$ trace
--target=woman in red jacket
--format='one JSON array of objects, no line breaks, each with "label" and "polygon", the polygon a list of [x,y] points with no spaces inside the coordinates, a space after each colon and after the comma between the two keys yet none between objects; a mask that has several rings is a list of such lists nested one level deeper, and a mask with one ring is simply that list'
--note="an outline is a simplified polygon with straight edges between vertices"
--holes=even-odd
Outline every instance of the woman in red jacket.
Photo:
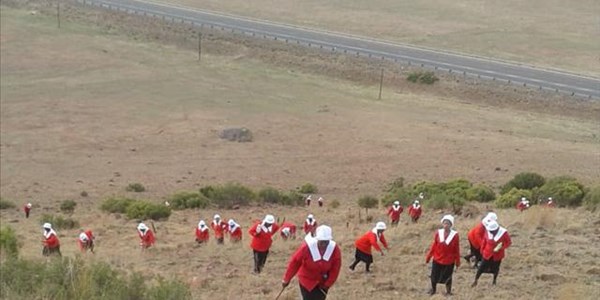
[{"label": "woman in red jacket", "polygon": [[94,243],[95,237],[92,232],[91,230],[83,231],[85,230],[81,229],[80,232],[78,239],[78,245],[80,249],[80,251],[84,253],[88,250],[90,250],[93,254],[94,252]]},{"label": "woman in red jacket", "polygon": [[329,226],[321,225],[316,230],[315,240],[302,244],[292,256],[288,264],[287,270],[282,281],[282,287],[284,288],[288,286],[292,278],[297,274],[301,293],[303,300],[325,300],[329,290],[338,277],[341,266],[341,252],[339,248],[332,239],[332,230]]},{"label": "woman in red jacket", "polygon": [[415,200],[412,205],[409,206],[409,208],[408,213],[414,223],[416,223],[422,214],[422,208],[420,204],[419,200]]},{"label": "woman in red jacket", "polygon": [[213,221],[210,225],[214,232],[215,238],[217,242],[217,244],[223,244],[224,242],[224,236],[228,229],[228,225],[221,219],[220,215],[216,214],[215,213],[213,220]]},{"label": "woman in red jacket", "polygon": [[401,206],[399,201],[395,201],[392,206],[388,209],[388,215],[390,218],[392,227],[397,226],[399,222],[400,216],[400,215],[403,211],[403,207]]},{"label": "woman in red jacket", "polygon": [[45,256],[48,256],[55,253],[61,256],[60,247],[60,242],[55,231],[53,229],[51,223],[44,223],[43,226],[44,233],[43,248],[42,254]]},{"label": "woman in red jacket", "polygon": [[356,266],[360,261],[365,262],[366,266],[366,272],[369,273],[370,271],[370,266],[373,262],[373,258],[371,248],[374,248],[381,253],[382,257],[385,254],[378,244],[379,240],[388,251],[389,249],[383,233],[386,229],[386,226],[384,222],[378,222],[374,228],[370,231],[365,234],[355,241],[356,250],[355,255],[355,260],[349,267],[353,272]]},{"label": "woman in red jacket", "polygon": [[266,262],[270,247],[272,244],[272,236],[276,233],[279,228],[279,226],[275,223],[275,219],[273,215],[266,215],[262,222],[257,222],[249,229],[249,233],[252,237],[251,248],[253,249],[254,265],[254,273],[258,274],[261,272]]},{"label": "woman in red jacket", "polygon": [[505,249],[511,246],[511,240],[507,230],[499,225],[496,221],[489,221],[486,225],[487,232],[484,239],[482,240],[481,251],[483,260],[478,269],[474,282],[472,283],[472,287],[474,287],[478,284],[478,280],[482,273],[493,273],[493,280],[492,284],[495,286],[501,263],[501,262],[505,255]]},{"label": "woman in red jacket", "polygon": [[481,245],[486,233],[485,224],[487,224],[490,220],[497,221],[497,216],[494,212],[490,212],[483,218],[481,222],[477,223],[468,233],[468,238],[470,245],[470,254],[465,256],[464,259],[469,263],[472,257],[475,257],[475,262],[473,267],[477,267],[482,259],[480,251]]},{"label": "woman in red jacket", "polygon": [[196,235],[195,241],[199,244],[203,244],[208,242],[210,234],[209,233],[208,227],[206,225],[204,220],[200,220],[197,227],[195,231],[195,237]]},{"label": "woman in red jacket", "polygon": [[238,224],[232,219],[231,218],[228,222],[229,227],[228,231],[230,236],[230,242],[235,243],[240,242],[242,239],[242,233],[241,226]]},{"label": "woman in red jacket", "polygon": [[296,238],[296,232],[297,228],[295,224],[288,222],[284,221],[281,225],[280,231],[281,239],[286,240],[290,239],[295,240]]},{"label": "woman in red jacket", "polygon": [[309,234],[309,233],[313,236],[314,236],[316,228],[317,228],[318,224],[316,220],[312,214],[309,214],[306,219],[303,226],[303,230],[305,234]]},{"label": "woman in red jacket", "polygon": [[137,228],[139,237],[140,237],[140,246],[142,251],[154,245],[155,241],[154,233],[143,223],[140,223]]},{"label": "woman in red jacket", "polygon": [[452,295],[452,278],[454,267],[458,268],[460,265],[460,259],[459,236],[457,232],[452,229],[454,221],[454,217],[450,215],[445,215],[441,220],[443,228],[436,231],[434,235],[434,239],[429,252],[426,257],[426,263],[429,263],[433,257],[433,262],[430,276],[432,288],[430,291],[431,296],[436,293],[436,287],[438,283],[442,283],[446,285],[446,295]]}]

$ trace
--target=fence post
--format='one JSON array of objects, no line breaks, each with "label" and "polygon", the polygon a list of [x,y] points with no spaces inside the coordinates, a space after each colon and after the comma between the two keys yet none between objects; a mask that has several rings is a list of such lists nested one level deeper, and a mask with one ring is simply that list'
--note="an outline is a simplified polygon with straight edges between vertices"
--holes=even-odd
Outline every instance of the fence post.
[{"label": "fence post", "polygon": [[198,34],[198,60],[200,63],[201,59],[201,54],[202,38],[202,34],[201,30]]},{"label": "fence post", "polygon": [[378,100],[381,100],[382,90],[383,78],[384,74],[384,70],[382,67],[381,71],[380,82],[380,86]]},{"label": "fence post", "polygon": [[57,0],[57,26],[60,30],[61,25],[60,22],[60,0]]}]

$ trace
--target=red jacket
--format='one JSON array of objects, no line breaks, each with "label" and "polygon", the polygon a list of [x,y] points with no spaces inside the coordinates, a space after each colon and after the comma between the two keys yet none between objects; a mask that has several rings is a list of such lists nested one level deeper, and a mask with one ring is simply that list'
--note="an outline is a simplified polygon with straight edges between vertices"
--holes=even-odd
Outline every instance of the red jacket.
[{"label": "red jacket", "polygon": [[215,236],[215,238],[220,239],[218,238],[223,238],[225,233],[226,233],[228,225],[223,221],[222,220],[217,224],[213,221],[210,225],[214,232]]},{"label": "red jacket", "polygon": [[26,205],[23,207],[24,212],[26,213],[30,212],[31,208]]},{"label": "red jacket", "polygon": [[422,207],[419,205],[416,209],[414,205],[410,205],[409,208],[408,212],[411,218],[413,218],[413,219],[421,216],[422,212]]},{"label": "red jacket", "polygon": [[230,240],[235,242],[243,240],[242,239],[242,231],[240,226],[236,226],[234,230],[232,231],[230,230],[229,232],[230,236]]},{"label": "red jacket", "polygon": [[487,232],[484,225],[480,222],[471,229],[468,233],[468,239],[471,245],[477,249],[480,249],[483,238],[484,239],[485,235]]},{"label": "red jacket", "polygon": [[[267,252],[272,244],[272,236],[276,233],[279,227],[276,223],[271,226],[271,230],[267,230],[263,227],[261,222],[256,222],[249,230],[249,234],[252,236],[251,247],[254,250],[260,252]],[[261,228],[260,232],[256,232],[258,226],[262,227]]]},{"label": "red jacket", "polygon": [[196,227],[195,233],[196,239],[196,241],[200,241],[205,242],[209,240],[209,231],[207,227],[204,227],[207,229],[203,231]]},{"label": "red jacket", "polygon": [[50,233],[48,237],[45,237],[44,244],[46,247],[50,248],[50,249],[59,247],[60,246],[60,242],[55,233]]},{"label": "red jacket", "polygon": [[326,249],[322,254],[318,249],[316,241],[309,244],[303,243],[292,256],[289,261],[286,273],[283,278],[283,282],[288,282],[297,274],[299,283],[310,292],[316,287],[329,289],[334,284],[338,277],[341,266],[341,252],[338,246],[332,240]]},{"label": "red jacket", "polygon": [[290,236],[295,236],[297,228],[295,224],[288,222],[283,222],[280,228],[280,235],[284,238],[286,238],[284,232],[283,234],[283,229],[288,228],[289,228],[290,234]]},{"label": "red jacket", "polygon": [[444,229],[440,229],[434,233],[434,239],[429,252],[426,257],[426,261],[428,264],[432,257],[435,262],[442,265],[448,265],[455,264],[457,267],[460,266],[460,257],[459,236],[457,232],[452,229],[447,236]]},{"label": "red jacket", "polygon": [[145,235],[142,235],[138,230],[138,234],[141,240],[140,243],[141,246],[146,247],[146,248],[151,246],[154,245],[155,241],[155,238],[153,233],[152,230],[148,229]]},{"label": "red jacket", "polygon": [[399,209],[395,209],[393,205],[388,209],[388,214],[392,221],[396,221],[400,219],[400,215],[403,211],[403,207],[401,205],[397,208]]},{"label": "red jacket", "polygon": [[372,247],[381,252],[382,250],[378,244],[378,240],[382,243],[385,248],[388,249],[387,241],[385,239],[383,233],[379,235],[379,239],[377,236],[377,234],[372,231],[369,231],[355,241],[355,245],[357,249],[367,254],[372,254],[371,247]]},{"label": "red jacket", "polygon": [[318,226],[318,225],[317,221],[313,219],[313,223],[311,224],[308,223],[308,220],[305,220],[303,227],[304,233],[307,234],[315,231]]},{"label": "red jacket", "polygon": [[[487,260],[499,261],[503,259],[505,255],[505,249],[511,246],[511,240],[507,230],[503,227],[499,227],[498,231],[494,237],[490,232],[486,232],[484,239],[482,241],[481,250],[482,257]],[[502,247],[496,252],[493,251],[500,242],[502,243]]]},{"label": "red jacket", "polygon": [[516,208],[521,211],[525,210],[529,208],[527,204],[521,201],[517,203]]}]

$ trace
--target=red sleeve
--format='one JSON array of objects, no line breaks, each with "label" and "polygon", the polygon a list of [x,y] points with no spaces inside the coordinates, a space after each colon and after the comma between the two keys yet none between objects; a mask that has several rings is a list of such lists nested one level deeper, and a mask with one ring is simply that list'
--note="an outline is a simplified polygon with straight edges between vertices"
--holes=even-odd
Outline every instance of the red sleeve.
[{"label": "red sleeve", "polygon": [[404,209],[402,208],[404,207],[400,206],[399,211],[400,215],[402,213]]},{"label": "red sleeve", "polygon": [[382,251],[379,245],[378,244],[376,234],[369,234],[369,241],[373,248],[380,252]]},{"label": "red sleeve", "polygon": [[505,249],[511,246],[512,244],[511,238],[510,237],[507,231],[504,235],[505,237],[504,236],[505,243],[504,241],[503,248]]},{"label": "red sleeve", "polygon": [[285,275],[284,273],[283,282],[289,283],[294,276],[295,276],[302,264],[302,258],[304,253],[305,253],[307,246],[304,242],[296,251],[289,260],[287,269]]},{"label": "red sleeve", "polygon": [[392,213],[392,209],[393,211],[392,207],[389,207],[387,213],[389,215],[393,214]]},{"label": "red sleeve", "polygon": [[154,234],[150,229],[147,234],[147,242],[150,244],[154,244],[155,242],[155,238]]},{"label": "red sleeve", "polygon": [[332,260],[332,267],[330,271],[329,270],[328,278],[324,283],[325,288],[330,288],[336,281],[339,275],[341,267],[341,252],[338,246],[336,245],[333,255]]},{"label": "red sleeve", "polygon": [[255,236],[257,235],[256,228],[258,227],[259,223],[255,223],[249,230],[250,231],[248,231],[250,235],[254,237]]},{"label": "red sleeve", "polygon": [[432,257],[433,257],[434,250],[437,245],[437,236],[438,235],[434,234],[434,238],[429,251],[426,256],[426,263],[428,263],[430,262]]}]

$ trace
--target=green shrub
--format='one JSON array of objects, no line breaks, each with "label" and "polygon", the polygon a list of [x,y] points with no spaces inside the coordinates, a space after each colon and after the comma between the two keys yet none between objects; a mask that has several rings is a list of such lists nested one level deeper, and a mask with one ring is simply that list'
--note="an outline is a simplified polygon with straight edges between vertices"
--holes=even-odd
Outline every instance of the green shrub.
[{"label": "green shrub", "polygon": [[185,209],[198,208],[203,209],[208,207],[210,203],[210,199],[209,199],[200,193],[192,192],[181,192],[171,196],[168,200],[172,208],[178,210]]},{"label": "green shrub", "polygon": [[298,188],[298,192],[304,194],[313,194],[318,192],[318,189],[316,185],[309,183],[305,183],[305,184]]},{"label": "green shrub", "polygon": [[556,177],[549,180],[541,187],[537,193],[544,199],[551,196],[557,205],[558,206],[580,206],[585,195],[585,187],[574,178],[567,176],[559,176],[561,177]]},{"label": "green shrub", "polygon": [[450,206],[450,202],[449,201],[450,197],[446,194],[442,193],[437,193],[432,195],[428,200],[427,198],[426,204],[425,204],[428,209],[441,210],[448,208]]},{"label": "green shrub", "polygon": [[165,280],[159,277],[158,280],[158,284],[150,288],[147,294],[146,299],[153,300],[172,300],[187,299],[191,299],[191,293],[188,287],[183,283],[177,280]]},{"label": "green shrub", "polygon": [[525,197],[528,199],[532,199],[532,192],[529,190],[525,190],[514,188],[505,193],[501,195],[496,199],[494,203],[497,208],[507,208],[516,207],[516,204],[520,201],[521,197]]},{"label": "green shrub", "polygon": [[366,195],[368,196],[363,196],[358,199],[358,203],[359,207],[364,208],[365,208],[366,214],[368,217],[368,209],[373,208],[374,208],[378,205],[379,201],[376,197],[370,196]]},{"label": "green shrub", "polygon": [[336,199],[333,200],[329,202],[329,207],[333,209],[335,209],[339,207],[340,206],[340,202]]},{"label": "green shrub", "polygon": [[283,200],[284,196],[281,192],[271,187],[267,187],[262,189],[258,192],[258,199],[262,202],[266,203],[279,204],[283,204]]},{"label": "green shrub", "polygon": [[220,208],[232,208],[235,206],[244,206],[250,204],[256,197],[253,191],[250,189],[237,183],[229,183],[222,186],[214,187],[207,191],[208,195],[207,196],[211,201],[212,203],[216,205]]},{"label": "green shrub", "polygon": [[484,202],[488,202],[492,201],[496,199],[496,196],[493,190],[488,186],[482,184],[478,184],[466,190],[466,200],[471,201]]},{"label": "green shrub", "polygon": [[412,200],[419,194],[414,192],[412,188],[410,186],[406,187],[397,187],[385,194],[381,199],[382,205],[386,206],[390,206],[395,201],[400,201],[401,205],[406,206],[412,203]]},{"label": "green shrub", "polygon": [[524,190],[531,190],[536,187],[542,187],[545,183],[545,178],[541,175],[536,173],[530,172],[523,172],[516,175],[507,183],[503,186],[501,190],[501,194],[504,194],[514,188]]},{"label": "green shrub", "polygon": [[300,206],[304,205],[304,196],[296,191],[292,190],[282,196],[281,204],[285,205],[294,206]]},{"label": "green shrub", "polygon": [[66,229],[70,229],[79,228],[79,222],[71,218],[65,218],[62,216],[58,216],[47,214],[42,214],[40,220],[40,225],[45,223],[49,223],[51,224],[53,229],[59,229],[57,230]]},{"label": "green shrub", "polygon": [[1,199],[0,197],[0,209],[8,209],[15,208],[16,206],[14,203],[7,200]]},{"label": "green shrub", "polygon": [[583,200],[583,203],[587,210],[595,211],[600,208],[600,186],[595,186],[587,192]]},{"label": "green shrub", "polygon": [[206,197],[210,199],[212,194],[214,193],[215,187],[211,185],[207,185],[209,186],[205,186],[201,188],[200,188],[199,192]]},{"label": "green shrub", "polygon": [[71,200],[65,200],[61,202],[60,207],[61,212],[69,214],[72,214],[74,211],[77,204],[75,201]]},{"label": "green shrub", "polygon": [[417,72],[412,72],[408,74],[407,79],[409,81],[415,83],[428,84],[430,85],[434,83],[440,79],[431,71],[415,71]]},{"label": "green shrub", "polygon": [[144,186],[142,184],[138,183],[131,183],[126,187],[126,191],[131,192],[135,192],[140,193],[138,192],[143,192],[146,190]]},{"label": "green shrub", "polygon": [[156,204],[144,201],[136,201],[129,206],[126,211],[127,218],[132,219],[139,219],[144,220],[148,219],[157,220],[166,219],[170,216],[171,212],[170,208],[163,205]]},{"label": "green shrub", "polygon": [[18,241],[15,233],[12,227],[8,226],[4,228],[0,228],[0,253],[2,258],[7,257],[13,259],[18,257],[19,247]]},{"label": "green shrub", "polygon": [[136,200],[128,198],[114,197],[113,198],[109,198],[103,201],[101,205],[101,210],[105,211],[109,213],[126,213],[127,209],[132,203],[136,202]]},{"label": "green shrub", "polygon": [[417,195],[422,192],[425,196],[430,197],[436,194],[440,194],[444,193],[445,189],[445,184],[443,183],[434,183],[425,181],[417,183],[413,187],[413,195]]}]

